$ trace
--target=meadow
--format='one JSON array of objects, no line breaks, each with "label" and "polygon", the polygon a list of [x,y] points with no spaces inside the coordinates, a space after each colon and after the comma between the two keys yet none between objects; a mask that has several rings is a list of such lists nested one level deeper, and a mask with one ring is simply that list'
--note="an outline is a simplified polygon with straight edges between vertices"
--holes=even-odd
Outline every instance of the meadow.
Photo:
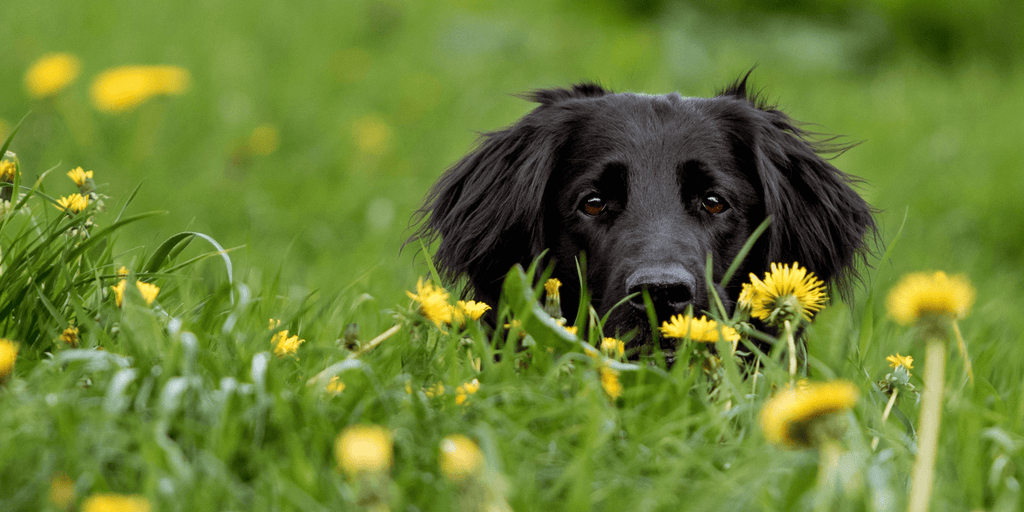
[{"label": "meadow", "polygon": [[[16,361],[0,387],[0,510],[624,510],[905,510],[923,421],[914,393],[904,394],[883,423],[888,396],[877,384],[896,371],[885,358],[898,353],[915,358],[908,382],[921,392],[928,329],[899,325],[885,300],[906,273],[938,270],[968,278],[976,291],[972,309],[958,323],[969,357],[947,344],[932,510],[1018,510],[1023,506],[1017,469],[1024,467],[1024,357],[1018,348],[1024,322],[1015,305],[1024,299],[1024,157],[1024,80],[1019,4],[824,1],[764,8],[753,2],[456,2],[440,4],[394,1],[180,5],[12,1],[1,21],[0,140],[9,141],[12,199],[0,219],[0,338],[18,343]],[[515,93],[591,79],[618,90],[707,96],[756,65],[751,81],[794,118],[862,143],[835,159],[836,166],[865,180],[859,191],[878,210],[879,245],[849,305],[834,297],[806,332],[810,382],[851,382],[860,398],[834,420],[844,426],[831,448],[782,448],[761,428],[761,410],[791,383],[784,343],[763,358],[758,380],[742,376],[742,363],[726,356],[714,365],[695,341],[680,342],[692,359],[668,367],[657,354],[633,361],[602,347],[599,319],[564,310],[569,325],[587,325],[576,339],[550,320],[542,281],[513,273],[499,314],[522,325],[493,333],[472,319],[431,322],[420,278],[448,287],[453,307],[460,285],[437,281],[418,242],[405,246],[410,220],[433,181],[472,146],[479,132],[502,128],[532,108]],[[187,78],[120,112],[97,104],[94,83],[103,73],[127,65],[171,65]],[[41,95],[26,84],[26,73],[40,58],[58,51],[74,56],[78,72],[58,91]],[[77,193],[91,197],[83,207],[55,204]],[[66,173],[80,167],[93,176],[76,182]]]}]

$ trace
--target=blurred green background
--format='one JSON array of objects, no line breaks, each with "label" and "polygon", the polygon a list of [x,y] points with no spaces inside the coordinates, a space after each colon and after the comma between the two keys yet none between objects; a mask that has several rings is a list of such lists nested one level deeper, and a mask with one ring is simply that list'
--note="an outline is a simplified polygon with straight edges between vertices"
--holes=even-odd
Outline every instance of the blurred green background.
[{"label": "blurred green background", "polygon": [[[891,261],[877,262],[880,288],[902,271],[934,268],[968,273],[979,286],[979,306],[1007,318],[1006,334],[1024,328],[1013,304],[1023,298],[1024,202],[1021,143],[1024,133],[1024,3],[1018,1],[850,0],[753,1],[494,1],[420,2],[392,0],[325,2],[143,2],[120,0],[102,2],[5,0],[0,26],[0,118],[6,131],[31,111],[12,147],[30,178],[56,165],[46,188],[55,195],[72,191],[62,174],[76,166],[94,170],[108,195],[121,200],[141,181],[143,187],[130,211],[167,210],[170,214],[134,227],[122,240],[127,258],[185,228],[207,233],[226,246],[246,246],[233,255],[243,280],[279,271],[296,296],[317,288],[330,297],[351,286],[375,296],[384,308],[402,299],[423,267],[413,261],[418,246],[399,250],[410,233],[409,220],[433,181],[472,146],[479,133],[505,127],[532,108],[514,93],[592,79],[615,90],[707,96],[756,65],[752,83],[795,118],[864,143],[835,160],[838,167],[867,180],[861,191],[880,212],[884,240],[890,240],[907,214],[906,228]],[[192,72],[192,87],[184,96],[157,99],[121,116],[98,113],[88,102],[88,84],[100,71],[124,64],[174,64]],[[36,59],[50,52],[70,52],[82,60],[79,79],[55,99],[35,101],[25,93],[23,73]],[[261,155],[246,148],[258,127],[280,140]]]}]

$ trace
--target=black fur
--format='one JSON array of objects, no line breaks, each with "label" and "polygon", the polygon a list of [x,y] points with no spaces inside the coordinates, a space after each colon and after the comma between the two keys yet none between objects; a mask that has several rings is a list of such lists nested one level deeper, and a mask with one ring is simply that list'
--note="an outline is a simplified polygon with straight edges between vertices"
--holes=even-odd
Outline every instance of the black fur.
[{"label": "black fur", "polygon": [[[870,207],[851,187],[852,178],[834,167],[821,155],[846,150],[831,139],[817,140],[789,117],[747,90],[746,76],[711,98],[615,94],[591,83],[533,92],[529,97],[540,105],[511,127],[485,135],[479,146],[446,172],[431,191],[419,215],[429,217],[413,238],[442,238],[434,260],[445,276],[453,280],[466,275],[476,298],[495,306],[504,276],[514,264],[526,265],[548,248],[555,274],[563,283],[563,308],[571,317],[579,295],[575,258],[584,251],[588,260],[587,281],[595,308],[602,314],[630,292],[647,288],[653,298],[660,321],[692,304],[697,311],[710,309],[704,281],[706,254],[712,254],[716,283],[755,227],[769,214],[774,221],[727,290],[719,290],[730,308],[748,272],[762,273],[773,262],[799,262],[835,288],[846,291],[855,277],[854,260],[866,253],[865,234],[875,229]],[[649,337],[649,324],[640,301],[615,310],[606,329],[607,335],[637,332],[639,342]],[[715,215],[715,197],[728,206]],[[587,205],[604,208],[596,215],[587,214]]]}]

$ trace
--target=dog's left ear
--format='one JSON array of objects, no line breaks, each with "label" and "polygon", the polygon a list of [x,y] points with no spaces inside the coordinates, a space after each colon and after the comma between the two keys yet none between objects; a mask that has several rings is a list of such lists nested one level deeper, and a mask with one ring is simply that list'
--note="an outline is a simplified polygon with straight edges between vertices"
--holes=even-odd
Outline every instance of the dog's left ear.
[{"label": "dog's left ear", "polygon": [[448,170],[433,188],[419,212],[420,221],[427,217],[416,234],[409,240],[442,238],[434,258],[439,270],[448,279],[453,281],[467,274],[479,300],[496,301],[505,275],[513,265],[530,263],[543,249],[542,217],[545,188],[556,164],[557,154],[570,130],[567,124],[571,115],[571,102],[604,95],[608,92],[594,84],[581,84],[569,89],[554,89],[535,91],[527,97],[541,104],[513,125],[503,130],[485,134],[479,146]]},{"label": "dog's left ear", "polygon": [[865,235],[876,230],[871,208],[852,187],[856,180],[833,166],[822,154],[843,152],[849,147],[832,143],[834,138],[820,142],[812,140],[813,134],[805,131],[784,113],[769,105],[755,95],[747,94],[745,77],[720,93],[720,97],[732,97],[743,101],[747,111],[736,130],[743,150],[752,161],[762,185],[766,214],[772,216],[763,265],[766,269],[770,262],[788,263],[799,262],[827,283],[836,285],[841,293],[848,293],[851,279],[856,277],[855,260],[864,258],[868,250]]}]

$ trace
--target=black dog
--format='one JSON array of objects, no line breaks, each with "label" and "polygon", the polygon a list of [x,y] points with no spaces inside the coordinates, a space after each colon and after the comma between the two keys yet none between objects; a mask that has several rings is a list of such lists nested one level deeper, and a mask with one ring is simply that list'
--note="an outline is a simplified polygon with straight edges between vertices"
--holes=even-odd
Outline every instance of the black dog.
[{"label": "black dog", "polygon": [[[450,169],[434,186],[420,214],[430,216],[414,237],[442,237],[434,261],[449,279],[467,276],[477,299],[496,306],[504,276],[515,263],[526,266],[544,250],[549,248],[555,274],[563,282],[562,303],[567,315],[573,316],[579,296],[576,257],[585,252],[587,284],[596,310],[602,314],[627,295],[648,289],[660,322],[692,305],[696,312],[710,309],[705,277],[706,255],[713,255],[713,274],[717,283],[754,229],[770,214],[773,221],[726,290],[717,290],[730,309],[748,272],[762,273],[773,262],[799,262],[826,282],[845,290],[854,274],[854,259],[865,254],[865,232],[875,229],[869,205],[850,187],[851,179],[818,154],[846,150],[831,139],[816,142],[789,117],[747,91],[746,76],[712,98],[616,94],[592,84],[533,92],[531,98],[541,105],[508,129],[486,134],[481,145]],[[650,326],[640,295],[612,313],[605,335],[636,333],[634,345],[648,339]]]}]

